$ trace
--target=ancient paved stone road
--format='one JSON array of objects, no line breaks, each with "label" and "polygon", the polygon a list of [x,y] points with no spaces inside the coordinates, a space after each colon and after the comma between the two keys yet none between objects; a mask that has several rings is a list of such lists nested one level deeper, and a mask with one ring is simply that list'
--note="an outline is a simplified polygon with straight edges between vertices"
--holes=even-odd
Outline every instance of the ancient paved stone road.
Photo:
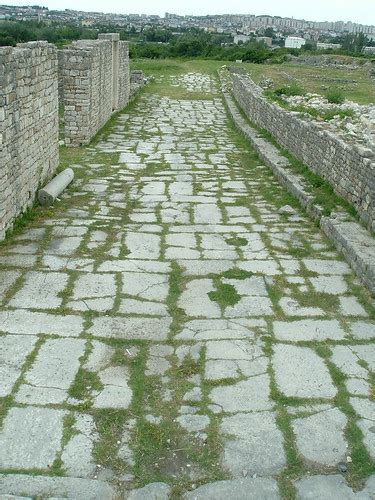
[{"label": "ancient paved stone road", "polygon": [[193,74],[161,79],[155,88],[164,90],[159,94],[147,91],[131,111],[120,115],[110,133],[86,151],[75,168],[78,179],[53,214],[55,218],[33,223],[0,249],[0,418],[0,494],[86,498],[124,497],[125,492],[150,484],[143,490],[133,491],[129,498],[167,498],[171,488],[173,498],[323,498],[374,498],[375,476],[371,476],[375,456],[374,345],[369,341],[375,337],[374,308],[349,268],[314,225],[307,219],[231,127],[213,77]]}]

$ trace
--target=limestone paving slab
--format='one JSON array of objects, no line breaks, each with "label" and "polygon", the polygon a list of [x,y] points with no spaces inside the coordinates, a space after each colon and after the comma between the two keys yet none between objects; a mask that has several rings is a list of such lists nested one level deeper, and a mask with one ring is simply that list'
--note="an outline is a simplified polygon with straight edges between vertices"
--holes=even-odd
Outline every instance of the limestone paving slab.
[{"label": "limestone paving slab", "polygon": [[252,498],[262,500],[277,500],[281,498],[279,492],[278,486],[276,480],[265,478],[244,478],[240,479],[236,479],[223,481],[218,481],[201,486],[196,489],[185,494],[183,498],[187,500],[226,500],[229,498],[232,500],[242,500],[246,498]]},{"label": "limestone paving slab", "polygon": [[[256,412],[254,413],[241,413],[223,418],[220,428],[223,433],[232,436],[225,441],[223,456],[223,464],[230,472],[235,477],[243,477],[244,471],[250,476],[255,474],[259,476],[269,476],[275,474],[282,469],[285,464],[285,460],[282,435],[276,424],[275,416],[270,412]],[[265,434],[267,437],[266,441],[264,438]]]},{"label": "limestone paving slab", "polygon": [[171,322],[170,318],[149,318],[112,316],[114,317],[103,317],[95,318],[91,327],[89,328],[88,333],[94,336],[109,338],[128,339],[137,339],[158,341],[167,339]]},{"label": "limestone paving slab", "polygon": [[68,278],[66,274],[55,272],[44,273],[38,272],[30,272],[26,274],[24,285],[13,297],[8,304],[13,307],[40,309],[53,309],[58,308],[61,304],[62,300],[59,296],[59,294],[66,286]]},{"label": "limestone paving slab", "polygon": [[346,462],[347,444],[344,437],[344,432],[347,420],[344,414],[337,409],[333,408],[304,418],[295,419],[292,424],[296,439],[297,448],[303,457],[310,461],[327,466],[336,466],[340,461]]},{"label": "limestone paving slab", "polygon": [[4,397],[10,394],[15,383],[20,375],[23,364],[30,353],[33,349],[37,341],[37,337],[33,336],[21,336],[8,335],[0,337],[0,397]]},{"label": "limestone paving slab", "polygon": [[[275,371],[275,375],[276,383],[281,391],[286,395],[290,397],[309,398],[333,398],[337,391],[332,382],[328,369],[321,358],[311,349],[292,345],[287,345],[279,344],[274,346],[274,354],[272,360],[272,364]],[[287,364],[284,360],[288,360]]]},{"label": "limestone paving slab", "polygon": [[25,335],[33,335],[44,334],[55,335],[65,337],[78,337],[83,330],[83,318],[75,315],[59,315],[28,311],[24,310],[4,310],[0,312],[0,331],[5,333]]},{"label": "limestone paving slab", "polygon": [[80,359],[85,350],[85,341],[82,339],[76,339],[66,338],[64,339],[55,339],[47,340],[40,348],[33,364],[24,376],[24,384],[21,385],[16,395],[16,401],[22,403],[36,404],[59,403],[63,402],[67,397],[67,392],[75,377],[80,365]]},{"label": "limestone paving slab", "polygon": [[114,500],[116,496],[116,491],[106,482],[99,480],[94,480],[81,478],[36,476],[17,474],[0,474],[0,492],[6,495],[15,495],[24,497],[25,494],[31,497],[40,496],[48,498],[84,498],[92,500],[101,500],[104,498]]},{"label": "limestone paving slab", "polygon": [[0,467],[6,469],[42,469],[47,470],[52,464],[61,447],[61,441],[63,429],[63,418],[66,413],[62,410],[57,410],[45,408],[29,407],[24,408],[11,408],[8,413],[5,419],[2,431],[0,433]]}]

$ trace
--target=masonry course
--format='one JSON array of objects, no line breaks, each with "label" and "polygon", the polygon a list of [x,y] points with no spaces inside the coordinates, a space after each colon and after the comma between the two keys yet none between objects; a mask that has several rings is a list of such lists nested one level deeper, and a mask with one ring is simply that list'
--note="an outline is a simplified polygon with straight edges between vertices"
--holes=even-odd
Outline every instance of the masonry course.
[{"label": "masonry course", "polygon": [[357,210],[361,218],[371,229],[375,229],[375,165],[373,157],[365,157],[359,147],[346,143],[333,133],[324,129],[318,123],[303,117],[301,113],[288,111],[269,101],[263,94],[263,90],[253,82],[249,76],[232,72],[233,93],[241,108],[253,123],[271,133],[277,142],[329,183],[336,193],[353,205]]},{"label": "masonry course", "polygon": [[[37,190],[53,177],[59,164],[59,119],[58,110],[59,104],[64,111],[65,141],[66,146],[77,146],[88,143],[113,114],[128,105],[131,91],[128,42],[120,41],[118,33],[99,34],[99,40],[80,40],[61,50],[46,42],[31,42],[13,47],[0,48],[1,85],[0,104],[0,127],[2,150],[0,177],[0,241],[4,239],[7,231],[11,229],[16,218],[33,206]],[[133,86],[133,96],[144,82],[141,76]]]},{"label": "masonry course", "polygon": [[33,205],[37,189],[55,173],[59,162],[58,149],[58,114],[57,51],[54,46],[45,42],[31,42],[15,47],[0,47],[1,88],[0,101],[0,128],[2,148],[0,175],[0,240],[4,239],[6,231],[10,229],[17,216]]},{"label": "masonry course", "polygon": [[323,208],[316,204],[313,196],[310,192],[308,183],[301,174],[296,173],[291,170],[289,160],[281,154],[278,148],[262,137],[262,135],[241,116],[238,108],[228,89],[224,75],[221,72],[223,95],[229,112],[236,126],[250,142],[261,158],[272,170],[277,178],[287,189],[291,194],[297,198],[310,216],[320,224],[322,230],[344,256],[359,278],[369,290],[371,294],[375,297],[375,242],[371,234],[357,222],[348,218],[347,214],[341,212],[333,213],[329,216],[323,216]]}]

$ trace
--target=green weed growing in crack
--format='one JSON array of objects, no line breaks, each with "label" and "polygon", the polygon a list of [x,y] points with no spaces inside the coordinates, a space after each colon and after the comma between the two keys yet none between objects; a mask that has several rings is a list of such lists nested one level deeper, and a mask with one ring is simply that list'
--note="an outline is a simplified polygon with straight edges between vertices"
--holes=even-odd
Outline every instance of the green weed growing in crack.
[{"label": "green weed growing in crack", "polygon": [[[271,398],[274,402],[276,407],[276,423],[283,436],[283,443],[286,460],[286,466],[277,477],[282,498],[288,500],[296,498],[296,490],[293,481],[305,473],[305,468],[299,455],[295,442],[295,438],[291,422],[292,418],[287,411],[286,406],[291,403],[295,403],[292,398],[288,398],[280,392],[277,386],[273,368],[270,362],[268,369],[270,380],[270,388]],[[272,350],[272,340],[268,338],[265,342],[264,347],[265,354],[269,357]]]},{"label": "green weed growing in crack", "polygon": [[81,366],[78,371],[74,380],[68,391],[70,397],[80,400],[85,401],[89,401],[91,398],[92,391],[100,391],[103,389],[103,385],[98,375],[94,372],[89,371],[85,369]]},{"label": "green weed growing in crack", "polygon": [[40,349],[44,343],[46,338],[45,336],[40,336],[34,346],[33,350],[29,353],[24,362],[22,368],[21,373],[16,382],[13,386],[11,394],[3,398],[0,398],[0,428],[8,412],[14,403],[14,396],[18,391],[21,385],[26,382],[25,377],[27,371],[31,368],[34,363],[36,359]]},{"label": "green weed growing in crack", "polygon": [[243,280],[251,277],[253,274],[252,272],[237,268],[233,268],[223,272],[220,276],[224,278],[231,279]]},{"label": "green weed growing in crack", "polygon": [[234,286],[229,284],[224,284],[218,280],[214,280],[214,284],[216,288],[216,291],[212,291],[208,293],[209,298],[213,301],[217,302],[223,311],[227,306],[233,306],[238,303],[241,297],[237,292]]},{"label": "green weed growing in crack", "polygon": [[171,331],[172,335],[178,332],[178,331],[186,317],[185,313],[182,309],[178,307],[178,300],[185,286],[186,280],[183,275],[183,271],[181,267],[174,261],[171,264],[171,271],[169,277],[169,293],[167,299],[167,304],[169,312],[172,318]]},{"label": "green weed growing in crack", "polygon": [[243,246],[247,245],[248,242],[247,239],[240,237],[236,236],[238,237],[232,237],[225,240],[229,245],[238,246]]},{"label": "green weed growing in crack", "polygon": [[100,436],[99,440],[95,443],[93,451],[93,458],[95,462],[111,470],[118,475],[126,471],[126,466],[121,458],[117,454],[125,425],[129,419],[130,415],[129,410],[111,409],[107,409],[103,410],[96,410],[93,412],[96,428]]},{"label": "green weed growing in crack", "polygon": [[335,403],[339,410],[343,412],[347,418],[347,424],[345,430],[345,434],[348,444],[348,452],[351,456],[352,462],[348,464],[348,472],[346,477],[348,482],[354,489],[358,489],[362,487],[368,477],[375,473],[375,461],[371,458],[367,449],[363,442],[363,434],[361,430],[357,425],[358,417],[350,403],[350,395],[346,385],[347,378],[342,371],[325,356],[323,356],[329,370],[332,379],[337,389],[337,394],[334,399]]}]

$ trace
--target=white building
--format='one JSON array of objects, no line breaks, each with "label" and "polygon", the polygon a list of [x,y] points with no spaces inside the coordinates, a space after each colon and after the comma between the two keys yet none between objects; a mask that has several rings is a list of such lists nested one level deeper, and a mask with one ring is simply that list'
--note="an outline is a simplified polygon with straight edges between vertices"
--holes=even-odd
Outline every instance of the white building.
[{"label": "white building", "polygon": [[363,53],[366,54],[375,54],[375,47],[371,46],[368,46],[363,48]]},{"label": "white building", "polygon": [[317,45],[317,49],[323,50],[326,49],[339,49],[341,48],[341,44],[328,43],[324,43],[318,42]]},{"label": "white building", "polygon": [[304,44],[305,46],[306,41],[304,38],[298,37],[290,36],[286,38],[285,43],[285,47],[288,48],[293,48],[300,49]]},{"label": "white building", "polygon": [[234,35],[234,39],[233,40],[235,44],[238,44],[239,42],[246,43],[248,40],[249,42],[250,37],[245,35],[236,35],[238,34]]}]

